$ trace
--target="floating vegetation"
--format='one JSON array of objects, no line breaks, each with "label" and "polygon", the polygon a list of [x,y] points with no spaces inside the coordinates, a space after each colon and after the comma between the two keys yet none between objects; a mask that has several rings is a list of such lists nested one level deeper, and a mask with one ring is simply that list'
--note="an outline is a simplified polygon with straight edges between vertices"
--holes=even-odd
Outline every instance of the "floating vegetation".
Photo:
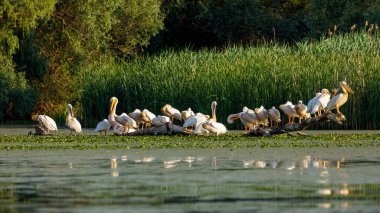
[{"label": "floating vegetation", "polygon": [[242,137],[238,134],[230,134],[217,137],[213,136],[124,136],[126,137],[110,136],[105,137],[101,136],[89,135],[72,136],[70,137],[62,135],[56,136],[10,136],[0,135],[0,150],[48,150],[71,149],[80,150],[87,149],[150,149],[195,148],[229,148],[233,149],[252,148],[294,148],[317,147],[323,148],[336,147],[380,147],[380,134],[325,134],[309,136],[278,135],[271,137],[259,137],[255,138],[247,137]]}]

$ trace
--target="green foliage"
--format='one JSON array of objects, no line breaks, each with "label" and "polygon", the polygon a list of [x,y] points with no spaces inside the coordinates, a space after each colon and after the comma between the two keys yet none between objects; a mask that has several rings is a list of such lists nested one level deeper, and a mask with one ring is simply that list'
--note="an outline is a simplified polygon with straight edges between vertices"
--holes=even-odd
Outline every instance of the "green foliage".
[{"label": "green foliage", "polygon": [[5,115],[10,118],[25,118],[31,111],[34,107],[37,96],[35,91],[29,87],[27,82],[26,82],[24,73],[15,73],[14,66],[13,57],[19,46],[19,35],[25,35],[32,31],[37,25],[38,21],[49,16],[53,9],[56,0],[41,1],[37,0],[21,0],[17,1],[5,0],[0,1],[0,65],[0,120],[3,120]]},{"label": "green foliage", "polygon": [[214,50],[202,50],[197,52],[186,50],[176,52],[166,51],[159,55],[141,60],[135,60],[129,64],[110,62],[97,62],[90,66],[78,85],[83,86],[81,90],[82,118],[86,125],[91,126],[108,115],[110,97],[115,96],[119,98],[118,113],[132,111],[136,108],[142,109],[147,108],[157,113],[166,102],[181,110],[191,107],[195,112],[210,113],[210,103],[215,99],[218,103],[217,115],[223,123],[229,114],[240,112],[243,106],[247,106],[251,108],[263,106],[267,108],[281,104],[289,100],[295,103],[299,100],[306,102],[313,97],[315,93],[323,88],[332,89],[338,87],[338,82],[345,79],[356,93],[349,98],[348,103],[341,108],[348,119],[346,128],[378,128],[380,124],[378,119],[380,112],[376,107],[368,107],[380,102],[378,83],[380,79],[379,71],[380,67],[380,39],[379,35],[371,36],[363,32],[342,36],[337,36],[312,43],[306,41],[299,43],[294,47],[275,45],[265,45],[258,47],[230,47],[222,51]]},{"label": "green foliage", "polygon": [[37,30],[37,43],[42,55],[46,57],[49,61],[48,65],[49,73],[45,76],[43,84],[39,88],[41,94],[41,98],[38,104],[38,110],[41,113],[48,111],[53,115],[58,115],[63,113],[66,108],[66,102],[77,100],[78,96],[73,83],[86,65],[91,62],[100,58],[104,55],[114,55],[118,54],[122,56],[136,55],[142,48],[148,44],[149,38],[162,28],[162,16],[160,12],[160,1],[156,0],[143,1],[131,0],[118,0],[114,1],[92,0],[79,1],[75,0],[60,0],[57,4],[54,12],[50,20],[41,25]]},{"label": "green foliage", "polygon": [[23,73],[14,73],[13,70],[0,69],[0,121],[4,120],[4,116],[11,118],[20,118],[25,119],[31,112],[35,106],[37,95],[35,91],[28,85]]}]

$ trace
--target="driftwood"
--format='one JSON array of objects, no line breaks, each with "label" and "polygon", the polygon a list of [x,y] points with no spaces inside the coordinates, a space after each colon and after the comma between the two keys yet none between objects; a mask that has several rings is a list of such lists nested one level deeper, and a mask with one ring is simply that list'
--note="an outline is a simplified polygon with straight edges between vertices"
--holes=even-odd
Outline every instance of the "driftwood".
[{"label": "driftwood", "polygon": [[308,118],[304,120],[300,123],[292,124],[288,124],[284,126],[275,127],[271,128],[266,127],[262,128],[261,127],[247,133],[243,135],[246,136],[271,136],[277,134],[282,134],[291,132],[304,130],[311,126],[319,124],[324,122],[331,121],[332,121],[340,125],[342,125],[345,120],[346,120],[344,115],[342,113],[334,114],[330,112],[327,112],[322,115],[323,116]]},{"label": "driftwood", "polygon": [[168,123],[165,124],[159,127],[151,127],[144,129],[140,129],[133,132],[125,133],[121,133],[116,135],[125,136],[138,136],[157,135],[190,135],[190,134],[184,131],[182,127],[174,124]]}]

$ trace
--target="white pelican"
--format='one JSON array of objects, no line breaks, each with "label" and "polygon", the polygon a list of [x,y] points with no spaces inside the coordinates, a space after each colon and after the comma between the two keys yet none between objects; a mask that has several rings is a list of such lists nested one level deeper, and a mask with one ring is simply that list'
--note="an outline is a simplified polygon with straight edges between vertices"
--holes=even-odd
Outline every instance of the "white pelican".
[{"label": "white pelican", "polygon": [[349,94],[353,94],[353,92],[351,88],[349,87],[345,81],[341,81],[339,85],[343,92],[333,97],[328,103],[325,109],[326,112],[336,108],[337,113],[340,114],[339,107],[346,103],[346,102],[348,98]]},{"label": "white pelican", "polygon": [[283,111],[289,118],[289,120],[288,124],[293,124],[294,118],[297,117],[298,117],[298,115],[295,110],[294,108],[295,106],[291,103],[293,102],[287,101],[286,103],[279,106],[279,109]]},{"label": "white pelican", "polygon": [[179,110],[174,108],[170,105],[169,104],[165,104],[161,109],[161,111],[164,115],[169,117],[172,123],[174,119],[174,118],[178,120],[182,121],[182,116]]},{"label": "white pelican", "polygon": [[103,131],[105,134],[106,135],[107,135],[107,131],[109,130],[111,126],[107,119],[103,119],[105,120],[100,121],[97,125],[95,129],[95,132],[100,132],[100,134],[101,136]]},{"label": "white pelican", "polygon": [[129,116],[130,117],[136,121],[138,127],[139,129],[141,125],[141,129],[144,124],[144,122],[141,118],[141,110],[139,109],[135,109],[134,111],[128,114]]},{"label": "white pelican", "polygon": [[120,124],[126,128],[123,129],[127,132],[129,132],[129,129],[138,128],[138,127],[135,120],[130,117],[125,113],[120,114],[122,115],[115,115],[115,120]]},{"label": "white pelican", "polygon": [[331,94],[328,89],[322,89],[321,93],[318,97],[313,104],[313,105],[309,106],[312,108],[308,108],[308,112],[311,114],[315,114],[318,116],[322,115],[321,114],[321,110],[324,110],[327,105],[328,101],[329,102],[331,95]]},{"label": "white pelican", "polygon": [[278,110],[273,106],[271,109],[267,110],[270,122],[270,124],[271,128],[273,126],[273,122],[276,122],[276,128],[281,121],[281,115],[279,111],[280,110]]},{"label": "white pelican", "polygon": [[66,125],[70,130],[70,134],[74,133],[73,132],[77,133],[81,133],[81,125],[78,120],[74,117],[74,114],[72,110],[72,106],[71,104],[67,104],[68,108],[68,113],[66,119]]},{"label": "white pelican", "polygon": [[188,108],[188,109],[181,112],[182,117],[185,122],[189,117],[190,117],[195,115],[191,108]]},{"label": "white pelican", "polygon": [[232,114],[227,117],[227,122],[231,124],[234,123],[235,120],[240,119],[245,129],[245,131],[250,131],[255,130],[258,125],[258,121],[255,114],[254,110],[248,109],[247,107],[243,107],[243,108],[242,112],[236,114]]},{"label": "white pelican", "polygon": [[212,119],[203,123],[202,122],[202,127],[210,132],[217,134],[215,135],[218,136],[219,134],[223,134],[227,132],[227,130],[225,126],[221,123],[217,122],[216,111],[217,102],[215,101],[214,100],[211,104],[212,115]]},{"label": "white pelican", "polygon": [[152,120],[156,117],[153,113],[146,109],[144,109],[141,113],[140,118],[141,116],[141,118],[144,122],[146,126],[146,128],[150,127],[152,123]]},{"label": "white pelican", "polygon": [[209,115],[205,115],[201,113],[196,113],[195,115],[191,116],[187,119],[185,121],[183,125],[184,128],[188,128],[190,127],[194,128],[198,126],[199,126],[199,124],[206,121],[210,119],[210,117]]},{"label": "white pelican", "polygon": [[302,100],[299,100],[298,104],[296,104],[294,108],[299,118],[299,123],[301,123],[302,119],[310,118],[310,113],[307,113],[308,108],[307,107],[307,106],[303,104]]},{"label": "white pelican", "polygon": [[254,112],[255,112],[257,120],[258,120],[259,124],[260,126],[260,124],[264,126],[267,126],[268,124],[268,116],[266,110],[262,105],[260,108],[255,108]]},{"label": "white pelican", "polygon": [[118,103],[118,99],[116,97],[112,97],[110,100],[110,111],[108,116],[108,120],[111,126],[114,127],[120,125],[115,119],[116,111],[116,107]]},{"label": "white pelican", "polygon": [[307,105],[308,111],[309,109],[308,113],[310,113],[313,108],[313,107],[317,101],[318,99],[318,98],[323,94],[319,92],[314,95],[316,96],[309,100],[309,101]]},{"label": "white pelican", "polygon": [[50,117],[46,115],[38,115],[37,118],[38,123],[40,127],[46,131],[48,134],[49,132],[50,131],[58,131],[57,126],[54,120]]},{"label": "white pelican", "polygon": [[158,115],[158,116],[153,118],[151,123],[152,123],[153,126],[159,127],[165,124],[170,122],[170,118],[168,116],[164,116]]}]

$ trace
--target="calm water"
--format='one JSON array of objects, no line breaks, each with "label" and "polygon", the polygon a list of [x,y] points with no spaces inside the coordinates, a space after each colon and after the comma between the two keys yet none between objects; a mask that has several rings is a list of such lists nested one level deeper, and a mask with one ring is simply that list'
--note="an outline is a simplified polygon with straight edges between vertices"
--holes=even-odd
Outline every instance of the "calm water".
[{"label": "calm water", "polygon": [[315,212],[378,212],[380,207],[380,161],[379,150],[372,148],[355,148],[309,149],[264,149],[260,150],[200,149],[139,150],[51,151],[0,151],[0,185],[2,189],[0,196],[0,212],[158,212]]}]

